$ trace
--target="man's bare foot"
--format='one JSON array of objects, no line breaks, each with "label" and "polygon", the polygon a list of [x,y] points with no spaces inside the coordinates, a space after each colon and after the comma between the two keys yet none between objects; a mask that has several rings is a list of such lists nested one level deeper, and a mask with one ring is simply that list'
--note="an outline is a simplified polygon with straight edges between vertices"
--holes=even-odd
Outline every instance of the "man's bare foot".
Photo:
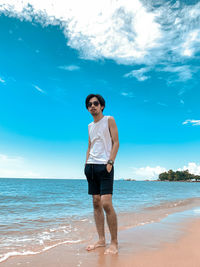
[{"label": "man's bare foot", "polygon": [[95,243],[87,246],[86,249],[88,251],[90,251],[95,249],[99,247],[105,247],[106,243],[105,245],[105,241],[99,241]]},{"label": "man's bare foot", "polygon": [[118,245],[115,243],[111,243],[108,249],[105,249],[107,250],[103,253],[106,254],[117,254],[118,252]]}]

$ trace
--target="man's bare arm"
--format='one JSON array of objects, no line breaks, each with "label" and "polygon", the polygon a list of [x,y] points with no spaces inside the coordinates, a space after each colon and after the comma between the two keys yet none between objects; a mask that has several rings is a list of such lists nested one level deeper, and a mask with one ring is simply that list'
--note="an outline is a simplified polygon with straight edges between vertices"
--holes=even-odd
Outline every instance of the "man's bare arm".
[{"label": "man's bare arm", "polygon": [[86,155],[86,163],[89,157],[89,154],[91,145],[90,136],[88,142],[88,147]]},{"label": "man's bare arm", "polygon": [[112,144],[112,148],[110,156],[110,160],[113,160],[114,161],[116,157],[119,147],[118,131],[116,123],[113,117],[109,117],[108,121],[109,125],[110,135],[111,133]]}]

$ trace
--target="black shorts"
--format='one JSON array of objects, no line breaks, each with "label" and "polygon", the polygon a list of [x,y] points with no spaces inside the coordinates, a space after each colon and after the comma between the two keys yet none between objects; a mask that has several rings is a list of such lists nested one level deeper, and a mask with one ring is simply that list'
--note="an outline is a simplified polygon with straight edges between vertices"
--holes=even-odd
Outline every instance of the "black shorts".
[{"label": "black shorts", "polygon": [[85,167],[84,172],[86,176],[88,183],[88,194],[93,195],[98,195],[113,194],[113,189],[114,171],[114,166],[112,166],[112,169],[110,173],[108,172],[106,168],[106,164],[86,164]]}]

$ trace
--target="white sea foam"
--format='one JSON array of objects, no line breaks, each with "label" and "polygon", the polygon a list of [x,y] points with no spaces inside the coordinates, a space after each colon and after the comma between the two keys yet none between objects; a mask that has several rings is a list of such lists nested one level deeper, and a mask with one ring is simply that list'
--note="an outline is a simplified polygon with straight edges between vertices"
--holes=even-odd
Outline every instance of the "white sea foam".
[{"label": "white sea foam", "polygon": [[69,240],[63,241],[53,245],[48,246],[39,251],[30,251],[30,250],[19,252],[21,251],[12,251],[8,252],[3,255],[0,255],[0,262],[2,262],[8,259],[9,257],[16,256],[33,255],[38,254],[40,253],[48,250],[62,244],[74,244],[79,243],[83,240],[78,239],[80,240]]},{"label": "white sea foam", "polygon": [[40,252],[36,252],[30,251],[23,252],[11,251],[13,252],[8,252],[4,255],[0,255],[0,262],[2,262],[8,259],[9,257],[14,256],[30,255],[38,254]]},{"label": "white sea foam", "polygon": [[150,220],[152,221],[141,222],[143,223],[138,223],[138,226],[140,226],[153,223],[156,221]]},{"label": "white sea foam", "polygon": [[62,226],[54,228],[50,228],[49,231],[52,232],[58,232],[56,231],[67,229],[69,233],[71,231],[72,227],[71,225],[66,225],[68,226]]},{"label": "white sea foam", "polygon": [[86,218],[79,221],[83,222],[88,221],[88,219]]},{"label": "white sea foam", "polygon": [[83,262],[79,260],[79,264],[78,262],[77,267],[80,267],[82,263]]},{"label": "white sea foam", "polygon": [[193,212],[196,213],[200,213],[200,209],[194,209]]},{"label": "white sea foam", "polygon": [[141,223],[137,224],[140,225],[144,225],[148,223],[143,222]]}]

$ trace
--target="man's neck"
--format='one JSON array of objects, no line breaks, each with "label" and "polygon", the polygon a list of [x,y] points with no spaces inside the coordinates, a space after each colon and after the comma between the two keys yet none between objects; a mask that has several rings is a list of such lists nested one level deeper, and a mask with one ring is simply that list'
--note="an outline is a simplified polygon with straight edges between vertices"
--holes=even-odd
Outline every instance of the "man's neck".
[{"label": "man's neck", "polygon": [[93,116],[93,118],[95,123],[102,119],[104,117],[102,113],[99,114],[95,116]]}]

